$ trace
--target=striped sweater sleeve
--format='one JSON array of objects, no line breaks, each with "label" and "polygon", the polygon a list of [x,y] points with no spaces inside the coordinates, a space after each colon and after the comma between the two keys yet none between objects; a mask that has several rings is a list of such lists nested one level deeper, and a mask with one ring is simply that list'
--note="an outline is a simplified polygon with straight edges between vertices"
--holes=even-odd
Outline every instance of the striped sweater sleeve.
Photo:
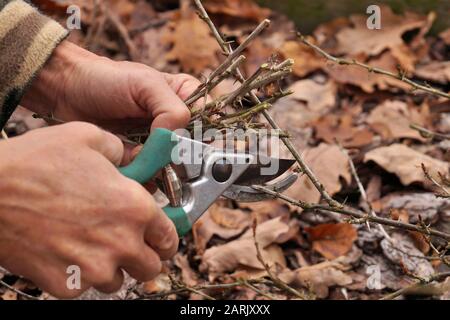
[{"label": "striped sweater sleeve", "polygon": [[42,67],[49,58],[57,45],[66,37],[68,33],[63,27],[53,20],[41,14],[34,8],[23,0],[0,0],[0,129],[2,129],[19,103],[26,89],[29,85],[36,74]]}]

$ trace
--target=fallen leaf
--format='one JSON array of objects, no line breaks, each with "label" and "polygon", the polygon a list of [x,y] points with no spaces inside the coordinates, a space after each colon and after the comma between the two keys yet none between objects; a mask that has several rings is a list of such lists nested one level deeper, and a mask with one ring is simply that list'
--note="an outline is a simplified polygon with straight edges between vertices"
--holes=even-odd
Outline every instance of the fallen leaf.
[{"label": "fallen leaf", "polygon": [[419,232],[415,231],[409,231],[408,233],[409,235],[412,239],[417,249],[419,249],[425,256],[430,251],[431,247],[425,235]]},{"label": "fallen leaf", "polygon": [[258,222],[261,223],[268,220],[279,217],[288,217],[290,214],[289,210],[284,202],[276,199],[271,199],[273,200],[269,200],[254,202],[239,202],[238,206],[243,209],[251,210],[254,215],[258,218]]},{"label": "fallen leaf", "polygon": [[[257,258],[256,249],[254,242],[252,229],[248,231],[238,239],[219,246],[212,247],[206,250],[202,257],[202,261],[200,266],[200,270],[209,272],[210,277],[215,277],[213,275],[235,270],[239,266],[246,266],[257,269],[263,270],[264,268]],[[289,226],[278,217],[258,225],[256,237],[264,259],[269,265],[274,266],[275,263],[285,265],[284,257],[280,247],[275,244],[277,240],[289,231]]]},{"label": "fallen leaf", "polygon": [[390,210],[390,214],[393,220],[395,220],[400,221],[405,223],[409,223],[409,214],[407,210],[403,208],[397,209],[398,208],[393,208],[395,209]]},{"label": "fallen leaf", "polygon": [[[326,64],[326,60],[318,55],[313,49],[302,44],[297,41],[288,41],[279,49],[279,53],[286,59],[290,58],[294,59],[295,63],[293,67],[293,72],[296,76],[300,77],[304,77],[312,72],[319,70],[324,68]],[[310,41],[314,42],[313,38],[309,38]]]},{"label": "fallen leaf", "polygon": [[385,170],[398,176],[403,185],[409,185],[415,182],[420,182],[426,187],[429,183],[422,170],[421,164],[424,164],[429,170],[430,175],[438,179],[438,173],[447,174],[449,168],[448,163],[435,159],[402,144],[393,144],[386,147],[381,147],[368,152],[364,158],[364,162],[373,161]]},{"label": "fallen leaf", "polygon": [[270,16],[272,10],[265,8],[261,7],[251,0],[210,0],[205,3],[205,7],[208,12],[212,14],[221,14],[239,18],[247,19],[252,20],[258,22],[265,19]]},{"label": "fallen leaf", "polygon": [[402,268],[406,268],[410,273],[423,278],[427,278],[433,274],[434,274],[434,270],[430,262],[424,258],[424,254],[416,248],[412,241],[408,236],[397,233],[391,235],[392,240],[387,239],[383,239],[380,244],[384,254],[390,261]]},{"label": "fallen leaf", "polygon": [[180,17],[172,23],[172,31],[167,32],[164,37],[164,43],[168,44],[173,46],[170,52],[167,53],[166,58],[170,61],[178,61],[182,67],[184,72],[192,72],[198,75],[205,71],[209,67],[214,67],[218,65],[218,59],[216,54],[218,50],[218,45],[215,39],[211,34],[207,25],[196,15],[195,11],[191,9],[189,1],[183,1],[182,5]]},{"label": "fallen leaf", "polygon": [[343,28],[336,35],[338,42],[338,52],[343,54],[356,55],[363,53],[369,56],[375,56],[380,54],[386,49],[396,47],[405,44],[402,37],[405,32],[417,29],[425,28],[429,28],[428,18],[417,14],[408,12],[403,15],[395,15],[389,6],[381,6],[382,28],[378,30],[372,30],[367,27],[367,16],[363,15],[352,15],[350,19],[352,23],[352,27]]},{"label": "fallen leaf", "polygon": [[279,274],[279,278],[289,284],[295,287],[309,287],[318,298],[326,298],[329,293],[329,287],[336,286],[345,286],[352,283],[352,278],[341,270],[346,268],[341,264],[333,261],[327,261],[311,266],[302,267],[293,271],[289,270]]},{"label": "fallen leaf", "polygon": [[215,203],[208,210],[193,226],[193,233],[196,249],[198,254],[203,254],[207,244],[215,234],[216,235],[223,239],[229,239],[242,233],[244,229],[250,225],[250,215],[245,213],[241,210],[237,209],[230,209],[222,206],[222,205]]},{"label": "fallen leaf", "polygon": [[178,252],[174,258],[173,257],[175,265],[181,270],[181,274],[182,280],[187,286],[194,286],[198,284],[198,277],[194,270],[192,269],[186,256]]},{"label": "fallen leaf", "polygon": [[312,248],[327,259],[331,260],[346,254],[351,250],[354,242],[357,238],[357,233],[354,227],[347,223],[338,223],[336,224],[323,224],[311,228],[307,228],[306,231],[309,235],[312,242]]},{"label": "fallen leaf", "polygon": [[431,63],[424,65],[418,67],[415,72],[415,75],[423,79],[446,85],[450,82],[450,61],[441,61],[443,62],[436,61],[431,62]]},{"label": "fallen leaf", "polygon": [[337,114],[330,113],[315,121],[313,125],[316,131],[316,137],[325,141],[326,142],[331,144],[337,141],[345,148],[358,148],[370,144],[374,137],[373,133],[366,128],[359,128],[353,125],[353,118],[351,114],[335,115]]},{"label": "fallen leaf", "polygon": [[[348,164],[348,158],[342,152],[338,146],[322,143],[317,147],[306,150],[303,154],[304,160],[322,183],[327,191],[332,195],[340,191],[342,187],[340,179],[343,178],[349,185],[351,181],[351,176]],[[317,203],[320,199],[320,194],[306,175],[302,175],[293,186],[288,189],[285,193],[292,198],[312,203]]]},{"label": "fallen leaf", "polygon": [[377,132],[385,139],[409,138],[423,141],[424,139],[419,132],[410,128],[410,124],[414,123],[423,126],[426,121],[421,113],[413,107],[408,106],[405,102],[388,100],[384,102],[372,110],[366,121]]},{"label": "fallen leaf", "polygon": [[[366,69],[353,65],[333,65],[326,66],[325,71],[338,83],[354,85],[354,86],[359,87],[364,91],[371,94],[377,90],[386,90],[401,89],[405,91],[410,89],[409,85],[397,79],[396,79],[382,75],[371,73]],[[398,67],[397,69],[398,62],[391,52],[387,51],[380,55],[367,61],[367,64],[373,67],[377,67],[394,73],[398,73]],[[362,61],[361,57],[356,57],[356,60]]]},{"label": "fallen leaf", "polygon": [[436,197],[434,193],[427,193],[425,192],[421,193],[413,192],[411,193],[391,193],[382,198],[380,202],[381,206],[380,210],[384,215],[388,215],[393,210],[407,210],[409,219],[409,222],[415,224],[419,222],[419,215],[425,223],[430,224],[436,222],[440,216],[450,215],[450,200],[448,199]]}]

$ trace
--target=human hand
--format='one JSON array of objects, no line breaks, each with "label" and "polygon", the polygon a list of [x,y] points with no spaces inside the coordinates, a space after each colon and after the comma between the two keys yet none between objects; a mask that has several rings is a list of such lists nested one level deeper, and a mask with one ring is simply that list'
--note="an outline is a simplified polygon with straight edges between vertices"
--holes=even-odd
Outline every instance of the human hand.
[{"label": "human hand", "polygon": [[191,76],[184,74],[173,75],[160,72],[145,65],[129,62],[116,62],[89,52],[65,40],[55,51],[52,57],[43,69],[38,75],[22,101],[22,105],[35,112],[46,115],[51,113],[55,118],[66,121],[78,120],[94,123],[118,133],[131,128],[160,127],[171,129],[183,128],[188,124],[190,117],[190,111],[183,102],[197,87],[201,83]]},{"label": "human hand", "polygon": [[[160,273],[161,260],[169,259],[177,251],[178,239],[174,225],[157,205],[151,195],[139,184],[121,175],[116,167],[127,159],[123,145],[117,137],[90,124],[77,122],[32,131],[22,136],[0,142],[0,152],[2,159],[0,166],[0,265],[12,272],[24,276],[46,291],[60,298],[74,298],[90,287],[106,292],[112,292],[119,289],[123,281],[122,268],[139,281],[147,281]],[[78,291],[67,288],[67,269],[71,264],[81,268],[81,287]]]}]

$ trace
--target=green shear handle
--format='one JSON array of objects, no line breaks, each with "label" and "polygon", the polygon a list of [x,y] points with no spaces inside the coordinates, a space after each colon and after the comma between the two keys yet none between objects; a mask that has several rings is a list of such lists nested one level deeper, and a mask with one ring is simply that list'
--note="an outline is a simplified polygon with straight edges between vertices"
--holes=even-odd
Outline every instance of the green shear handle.
[{"label": "green shear handle", "polygon": [[[154,177],[159,171],[172,162],[172,154],[176,154],[176,150],[178,143],[178,137],[174,132],[164,129],[155,129],[151,134],[144,145],[142,150],[130,165],[120,168],[119,171],[125,176],[142,184],[146,183]],[[163,210],[175,225],[178,234],[181,238],[191,230],[192,226],[185,211],[182,207],[176,207],[166,206]]]}]

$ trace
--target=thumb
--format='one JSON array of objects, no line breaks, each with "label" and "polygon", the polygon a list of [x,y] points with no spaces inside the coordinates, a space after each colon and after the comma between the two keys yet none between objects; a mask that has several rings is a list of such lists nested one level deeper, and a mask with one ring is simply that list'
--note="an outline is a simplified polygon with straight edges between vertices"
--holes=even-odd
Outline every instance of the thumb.
[{"label": "thumb", "polygon": [[157,85],[148,84],[145,93],[146,91],[144,102],[146,108],[150,113],[153,119],[151,127],[152,130],[156,128],[164,128],[172,130],[186,127],[189,122],[191,114],[188,108],[167,83],[163,77],[161,77]]}]

